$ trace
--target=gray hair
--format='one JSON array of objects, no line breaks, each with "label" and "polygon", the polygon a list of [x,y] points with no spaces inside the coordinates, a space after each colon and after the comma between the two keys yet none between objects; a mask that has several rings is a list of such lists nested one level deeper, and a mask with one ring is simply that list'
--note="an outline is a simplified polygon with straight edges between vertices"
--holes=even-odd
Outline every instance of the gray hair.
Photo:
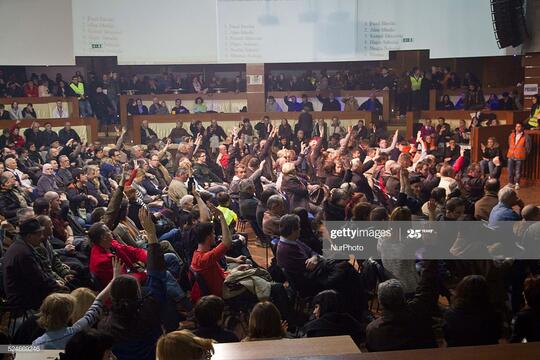
[{"label": "gray hair", "polygon": [[300,228],[300,219],[298,215],[292,214],[285,214],[287,215],[283,215],[280,219],[279,225],[279,229],[280,235],[286,238],[292,234],[295,230],[299,230]]},{"label": "gray hair", "polygon": [[498,201],[508,206],[514,205],[509,202],[509,201],[512,197],[516,197],[517,196],[515,190],[507,186],[499,190],[498,195]]},{"label": "gray hair", "polygon": [[21,208],[16,211],[18,225],[30,219],[35,217],[35,213],[33,208],[31,207],[24,207],[22,208]]},{"label": "gray hair", "polygon": [[378,285],[378,302],[382,305],[384,309],[390,310],[394,310],[400,308],[405,303],[405,299],[403,287],[402,283],[396,279],[390,279],[383,282]]},{"label": "gray hair", "polygon": [[184,167],[179,167],[176,172],[176,176],[178,176],[189,175],[189,169],[183,168]]},{"label": "gray hair", "polygon": [[185,195],[180,199],[179,204],[182,209],[185,205],[189,204],[193,204],[194,199],[193,195],[188,195],[190,194],[186,195]]}]

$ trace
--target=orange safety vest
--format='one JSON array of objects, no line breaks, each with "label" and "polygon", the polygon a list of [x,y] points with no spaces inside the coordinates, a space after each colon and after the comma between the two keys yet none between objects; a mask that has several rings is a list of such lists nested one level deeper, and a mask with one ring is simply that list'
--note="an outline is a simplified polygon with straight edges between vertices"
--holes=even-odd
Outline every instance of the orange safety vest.
[{"label": "orange safety vest", "polygon": [[514,131],[509,137],[509,146],[507,154],[508,159],[512,158],[518,160],[525,160],[526,156],[526,143],[525,134],[523,134],[520,138],[516,144],[515,139],[516,135]]}]

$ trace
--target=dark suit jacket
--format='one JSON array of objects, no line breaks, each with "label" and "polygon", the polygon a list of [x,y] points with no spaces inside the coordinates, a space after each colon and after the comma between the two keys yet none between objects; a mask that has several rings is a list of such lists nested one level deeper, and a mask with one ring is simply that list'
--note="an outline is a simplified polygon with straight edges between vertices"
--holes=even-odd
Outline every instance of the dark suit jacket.
[{"label": "dark suit jacket", "polygon": [[5,217],[8,221],[12,221],[16,220],[16,214],[17,210],[23,206],[20,201],[18,196],[15,195],[15,192],[19,192],[25,199],[27,203],[25,206],[27,206],[30,204],[30,200],[27,195],[22,191],[14,188],[8,191],[0,190],[0,214]]},{"label": "dark suit jacket", "polygon": [[406,303],[401,309],[392,311],[384,311],[381,317],[371,322],[367,328],[366,347],[370,352],[402,350],[422,348],[433,348],[438,346],[432,328],[432,315],[436,311],[438,294],[437,279],[436,280],[438,261],[430,261],[425,269],[413,299]]},{"label": "dark suit jacket", "polygon": [[7,300],[9,304],[21,310],[38,309],[42,302],[46,296],[61,289],[57,282],[43,271],[34,256],[32,248],[22,240],[18,240],[9,247],[3,259],[3,278]]}]

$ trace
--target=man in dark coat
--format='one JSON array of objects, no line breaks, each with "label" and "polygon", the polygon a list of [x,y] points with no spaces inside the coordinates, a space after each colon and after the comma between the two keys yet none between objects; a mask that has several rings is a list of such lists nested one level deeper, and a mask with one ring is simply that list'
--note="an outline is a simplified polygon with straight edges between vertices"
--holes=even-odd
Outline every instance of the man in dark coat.
[{"label": "man in dark coat", "polygon": [[17,181],[14,175],[9,172],[4,172],[0,177],[0,214],[9,221],[15,224],[17,210],[30,205],[30,200],[27,195],[16,186]]},{"label": "man in dark coat", "polygon": [[67,289],[53,278],[42,271],[41,267],[36,259],[33,249],[41,244],[43,236],[43,228],[37,219],[30,219],[20,224],[19,234],[21,238],[13,243],[8,249],[3,259],[3,278],[7,300],[9,305],[14,307],[20,311],[24,311],[39,308],[45,297],[52,293]]},{"label": "man in dark coat", "polygon": [[402,284],[397,279],[390,279],[380,284],[378,290],[378,299],[383,308],[383,313],[381,317],[371,322],[367,327],[366,347],[371,352],[431,348],[438,347],[432,328],[432,316],[437,309],[438,292],[437,275],[438,261],[428,261],[414,296],[411,301],[406,301]]}]

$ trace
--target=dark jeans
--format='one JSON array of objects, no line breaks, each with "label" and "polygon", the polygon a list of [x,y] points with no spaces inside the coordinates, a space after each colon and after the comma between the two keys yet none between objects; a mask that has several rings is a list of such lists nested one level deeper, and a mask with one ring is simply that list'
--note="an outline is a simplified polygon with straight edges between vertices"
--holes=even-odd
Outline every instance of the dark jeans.
[{"label": "dark jeans", "polygon": [[92,116],[93,113],[91,105],[89,100],[80,100],[79,103],[79,108],[80,116],[83,117],[88,117]]},{"label": "dark jeans", "polygon": [[180,275],[181,265],[177,255],[168,252],[164,257],[167,268],[166,280],[167,292],[167,296],[166,303],[162,310],[162,317],[164,326],[167,331],[171,331],[176,330],[181,319],[178,309],[179,306],[186,311],[191,311],[192,306],[186,294],[177,282],[177,279]]},{"label": "dark jeans", "polygon": [[523,165],[524,160],[522,160],[510,159],[512,158],[508,159],[508,180],[510,184],[519,184],[521,173],[522,163]]},{"label": "dark jeans", "polygon": [[497,180],[500,176],[500,167],[496,166],[493,162],[492,160],[481,160],[480,163],[481,168],[483,175],[487,174],[492,178],[497,178]]}]

